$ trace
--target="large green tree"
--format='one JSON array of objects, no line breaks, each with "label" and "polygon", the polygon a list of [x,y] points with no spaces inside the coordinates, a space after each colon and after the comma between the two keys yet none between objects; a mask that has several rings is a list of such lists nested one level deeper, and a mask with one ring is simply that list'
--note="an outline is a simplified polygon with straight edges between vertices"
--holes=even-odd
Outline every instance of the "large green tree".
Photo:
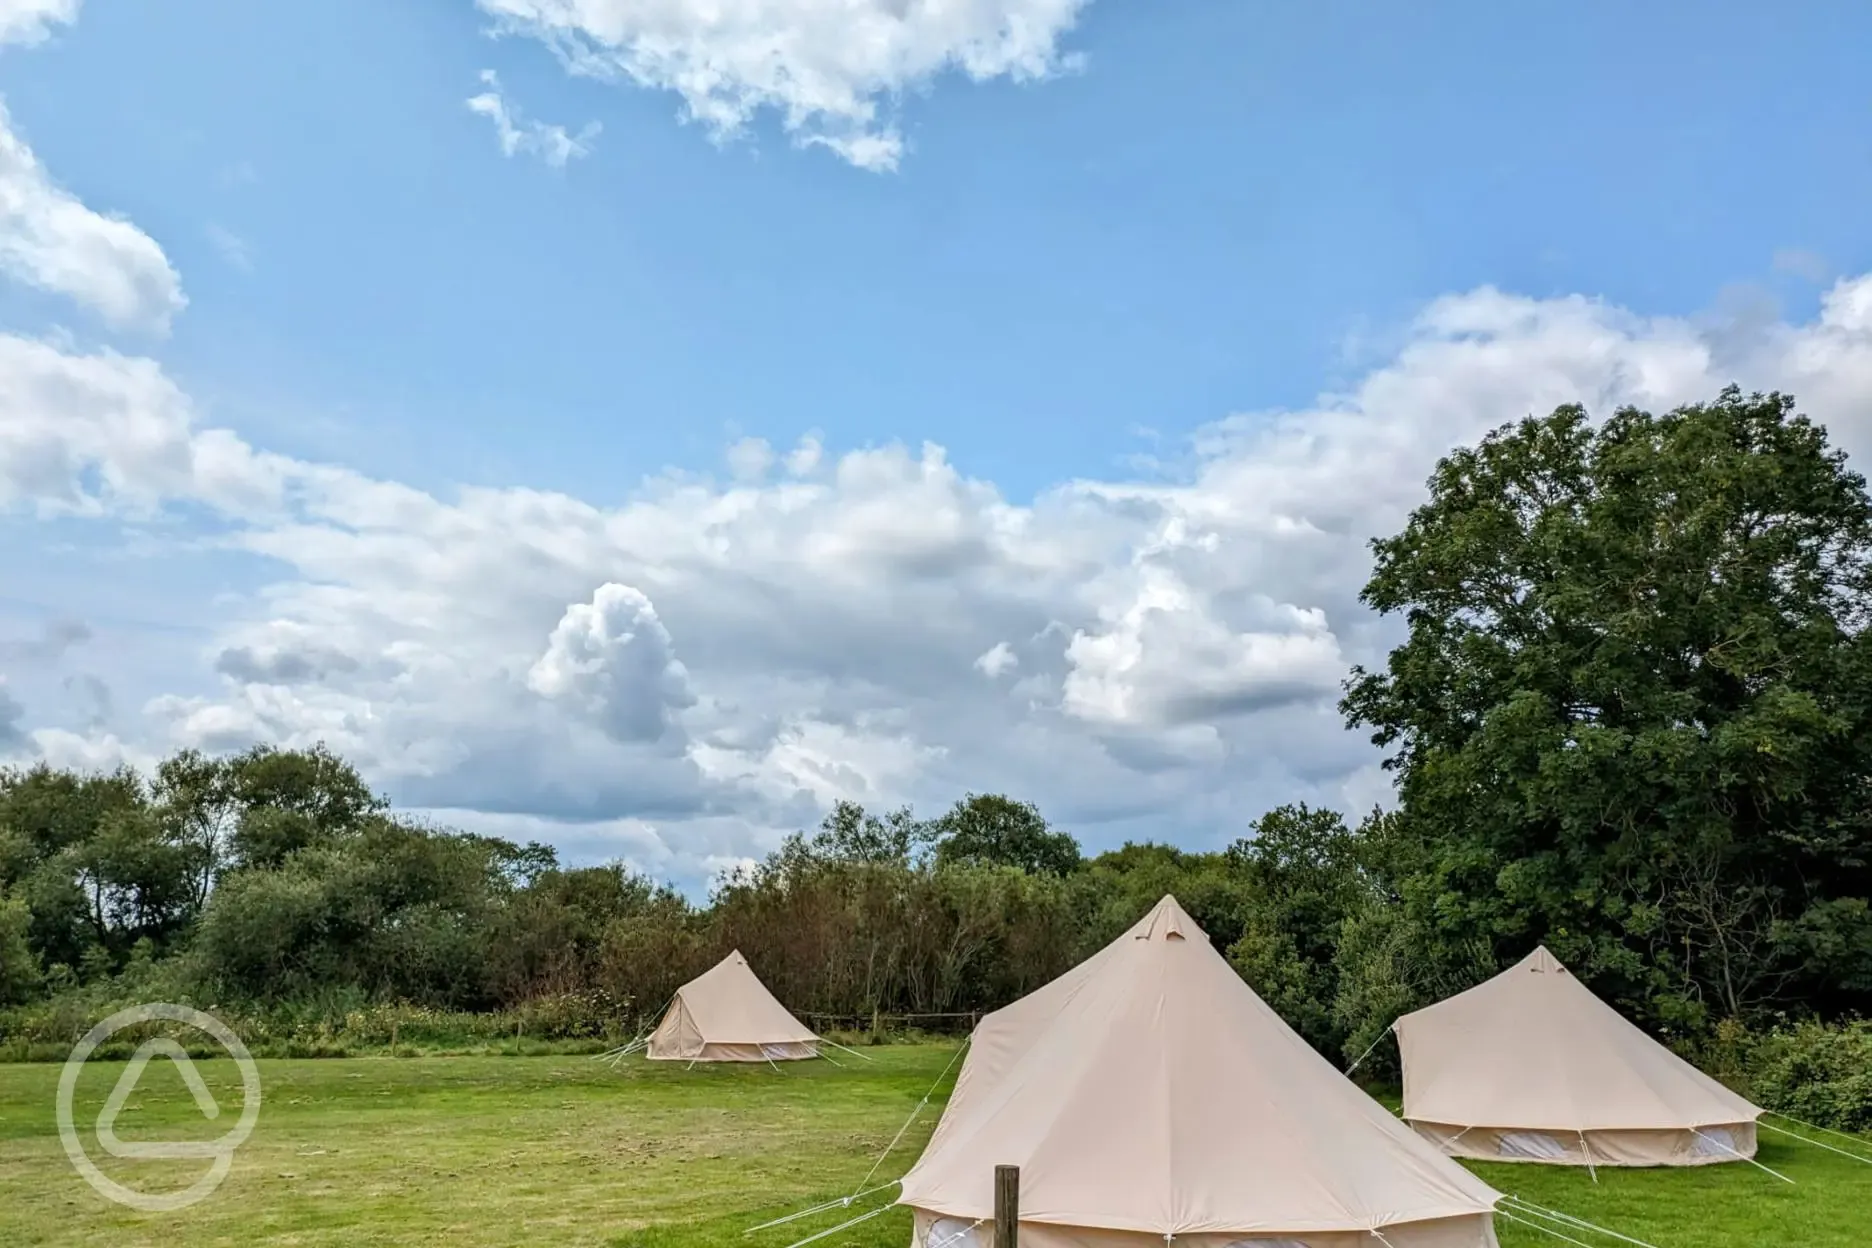
[{"label": "large green tree", "polygon": [[147,793],[141,780],[129,770],[87,776],[53,770],[41,764],[23,771],[0,771],[0,889],[9,888],[29,909],[28,940],[36,960],[47,969],[109,971],[141,937],[163,939],[184,927],[190,916],[181,877],[183,863],[160,829],[148,819]]},{"label": "large green tree", "polygon": [[1081,863],[1081,849],[1070,833],[1052,828],[1034,804],[995,794],[970,794],[958,801],[950,811],[935,821],[936,852],[939,863],[966,863],[1015,867],[1030,874],[1064,876],[1078,869]]},{"label": "large green tree", "polygon": [[1409,624],[1382,672],[1354,671],[1343,709],[1389,751],[1415,853],[1393,884],[1412,928],[1434,947],[1466,956],[1482,940],[1500,964],[1544,940],[1597,986],[1663,1025],[1693,1026],[1796,1004],[1834,1012],[1872,1005],[1872,660],[1866,627],[1872,603],[1872,507],[1862,478],[1784,395],[1745,395],[1731,388],[1715,400],[1658,415],[1627,409],[1596,426],[1578,406],[1502,428],[1437,465],[1426,501],[1397,535],[1380,540],[1364,602]]},{"label": "large green tree", "polygon": [[1256,822],[1254,836],[1234,843],[1226,853],[1245,883],[1242,935],[1227,952],[1231,962],[1266,1002],[1320,1051],[1333,1055],[1345,1044],[1346,1030],[1334,1007],[1339,993],[1340,947],[1346,923],[1379,900],[1375,885],[1360,855],[1364,846],[1377,843],[1382,816],[1374,814],[1359,834],[1351,830],[1337,812],[1300,805],[1278,807]]}]

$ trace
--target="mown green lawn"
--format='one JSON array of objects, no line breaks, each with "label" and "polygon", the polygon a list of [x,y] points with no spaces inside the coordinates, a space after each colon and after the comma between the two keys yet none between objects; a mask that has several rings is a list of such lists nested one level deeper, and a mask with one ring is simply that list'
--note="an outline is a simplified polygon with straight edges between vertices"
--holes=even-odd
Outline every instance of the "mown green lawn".
[{"label": "mown green lawn", "polygon": [[[157,1216],[129,1212],[94,1195],[65,1158],[54,1121],[58,1065],[0,1065],[0,1245],[160,1246],[552,1245],[627,1248],[781,1247],[840,1220],[835,1214],[743,1238],[743,1229],[785,1211],[853,1190],[954,1053],[936,1045],[870,1049],[873,1060],[747,1068],[682,1067],[631,1060],[616,1070],[585,1057],[465,1057],[261,1062],[264,1099],[259,1126],[219,1191],[191,1209]],[[1602,1172],[1596,1185],[1586,1173],[1537,1167],[1480,1166],[1492,1185],[1667,1248],[1872,1245],[1872,1168],[1769,1136],[1760,1159],[1798,1181],[1790,1187],[1745,1164],[1670,1172]],[[230,1127],[240,1099],[238,1077],[230,1061],[196,1063],[225,1110],[215,1123],[204,1122],[170,1062],[156,1060],[117,1124],[122,1139],[215,1138]],[[93,1061],[80,1080],[75,1117],[106,1174],[150,1191],[187,1186],[206,1162],[124,1162],[101,1155],[89,1130],[124,1066]],[[908,1215],[897,1211],[819,1242],[820,1248],[902,1248],[908,1241]],[[914,1159],[935,1120],[932,1106],[877,1173],[894,1178]],[[1563,1242],[1505,1224],[1501,1240],[1514,1248]],[[1582,1233],[1574,1237],[1609,1248],[1617,1242]]]}]

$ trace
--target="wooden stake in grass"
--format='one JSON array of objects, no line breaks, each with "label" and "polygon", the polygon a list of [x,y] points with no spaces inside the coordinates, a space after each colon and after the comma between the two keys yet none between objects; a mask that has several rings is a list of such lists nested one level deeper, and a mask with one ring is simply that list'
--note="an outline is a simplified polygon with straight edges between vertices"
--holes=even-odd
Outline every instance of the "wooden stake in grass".
[{"label": "wooden stake in grass", "polygon": [[994,1235],[994,1248],[1018,1248],[1019,1186],[1019,1166],[1000,1165],[995,1168]]}]

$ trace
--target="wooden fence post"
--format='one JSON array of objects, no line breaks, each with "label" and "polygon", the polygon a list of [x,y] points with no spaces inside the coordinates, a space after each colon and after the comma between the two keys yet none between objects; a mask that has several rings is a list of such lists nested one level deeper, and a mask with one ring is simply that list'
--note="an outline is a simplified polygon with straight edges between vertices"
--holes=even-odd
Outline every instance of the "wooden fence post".
[{"label": "wooden fence post", "polygon": [[999,1165],[995,1168],[994,1248],[1018,1248],[1019,1188],[1019,1166]]}]

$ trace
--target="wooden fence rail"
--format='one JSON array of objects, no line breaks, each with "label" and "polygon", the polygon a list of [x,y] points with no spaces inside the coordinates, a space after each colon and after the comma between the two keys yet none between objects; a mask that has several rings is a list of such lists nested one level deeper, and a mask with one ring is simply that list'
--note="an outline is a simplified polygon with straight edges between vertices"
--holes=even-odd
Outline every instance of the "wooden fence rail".
[{"label": "wooden fence rail", "polygon": [[936,1031],[973,1030],[982,1015],[978,1012],[881,1013],[875,1014],[832,1013],[802,1010],[794,1012],[802,1019],[822,1028],[856,1031],[879,1031],[907,1026]]}]

